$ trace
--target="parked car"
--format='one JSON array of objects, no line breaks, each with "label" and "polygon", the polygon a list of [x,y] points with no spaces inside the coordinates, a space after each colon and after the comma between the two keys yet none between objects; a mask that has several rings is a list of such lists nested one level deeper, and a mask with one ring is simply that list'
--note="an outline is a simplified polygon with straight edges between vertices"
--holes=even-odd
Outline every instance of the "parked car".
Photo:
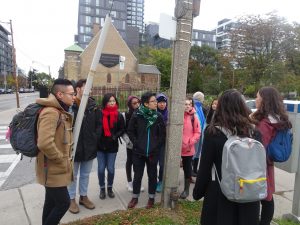
[{"label": "parked car", "polygon": [[0,94],[4,94],[5,93],[5,89],[1,88],[0,89]]},{"label": "parked car", "polygon": [[253,100],[246,100],[246,104],[251,111],[254,112],[256,111],[256,108],[255,99],[251,99]]}]

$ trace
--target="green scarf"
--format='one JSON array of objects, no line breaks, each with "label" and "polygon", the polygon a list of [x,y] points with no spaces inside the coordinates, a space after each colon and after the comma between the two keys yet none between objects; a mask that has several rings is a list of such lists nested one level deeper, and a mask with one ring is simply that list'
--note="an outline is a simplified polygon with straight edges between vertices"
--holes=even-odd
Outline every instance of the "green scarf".
[{"label": "green scarf", "polygon": [[137,113],[138,115],[142,115],[147,121],[147,128],[148,128],[153,125],[158,117],[157,112],[156,110],[152,110],[142,105],[138,108]]}]

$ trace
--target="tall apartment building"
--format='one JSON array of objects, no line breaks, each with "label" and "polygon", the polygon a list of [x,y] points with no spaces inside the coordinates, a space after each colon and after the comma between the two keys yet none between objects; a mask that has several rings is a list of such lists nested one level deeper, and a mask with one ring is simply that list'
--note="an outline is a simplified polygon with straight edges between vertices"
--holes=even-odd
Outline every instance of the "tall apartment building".
[{"label": "tall apartment building", "polygon": [[79,44],[78,45],[84,49],[88,45],[91,40],[93,36],[93,28],[94,24],[99,24],[102,28],[106,16],[110,11],[112,5],[112,10],[110,14],[112,18],[113,23],[116,28],[129,47],[134,47],[139,44],[139,32],[143,32],[144,22],[144,0],[79,0],[78,23],[78,33],[75,37],[75,41]]},{"label": "tall apartment building", "polygon": [[225,19],[218,21],[218,24],[216,30],[216,48],[219,49],[225,49],[230,47],[231,45],[231,40],[228,33],[232,29],[236,26],[237,26],[237,22],[231,19],[229,19],[225,18]]},{"label": "tall apartment building", "polygon": [[127,23],[129,26],[138,27],[140,33],[144,33],[144,0],[127,0]]},{"label": "tall apartment building", "polygon": [[4,75],[8,74],[12,72],[12,46],[11,46],[9,38],[10,32],[6,30],[3,26],[0,25],[0,86],[2,86],[4,81]]},{"label": "tall apartment building", "polygon": [[203,46],[203,45],[207,45],[212,48],[216,48],[216,36],[215,31],[209,31],[203,30],[193,29],[192,34],[192,45]]}]

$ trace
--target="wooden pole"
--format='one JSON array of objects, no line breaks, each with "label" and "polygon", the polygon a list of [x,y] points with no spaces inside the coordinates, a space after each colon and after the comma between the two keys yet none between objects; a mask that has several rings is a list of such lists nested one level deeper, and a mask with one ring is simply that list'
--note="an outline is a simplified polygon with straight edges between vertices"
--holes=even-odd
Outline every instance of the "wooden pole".
[{"label": "wooden pole", "polygon": [[13,76],[15,80],[15,84],[16,90],[15,92],[16,94],[17,108],[20,108],[19,97],[19,89],[17,73],[16,55],[16,53],[14,45],[13,31],[12,24],[12,20],[10,20],[11,40],[12,38],[12,48],[13,64]]}]

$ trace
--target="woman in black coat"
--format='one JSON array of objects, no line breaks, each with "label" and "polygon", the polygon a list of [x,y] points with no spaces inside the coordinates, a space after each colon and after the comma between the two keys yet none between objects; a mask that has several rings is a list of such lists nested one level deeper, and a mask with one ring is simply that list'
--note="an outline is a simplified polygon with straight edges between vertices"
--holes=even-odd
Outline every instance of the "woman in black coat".
[{"label": "woman in black coat", "polygon": [[102,102],[102,107],[98,121],[97,129],[98,143],[97,147],[98,175],[100,190],[100,199],[106,199],[105,180],[105,169],[107,169],[107,193],[110,198],[114,198],[115,196],[113,190],[112,190],[115,172],[115,161],[117,154],[119,146],[118,140],[122,135],[125,131],[125,127],[124,120],[122,114],[118,110],[118,103],[117,99],[113,93],[108,93],[104,95]]},{"label": "woman in black coat", "polygon": [[249,130],[253,130],[253,126],[249,117],[249,111],[240,93],[233,89],[225,91],[219,99],[217,108],[214,116],[210,124],[205,131],[199,171],[197,177],[196,183],[193,192],[193,196],[196,201],[204,197],[202,212],[200,221],[202,225],[257,225],[259,222],[259,201],[248,203],[238,203],[228,200],[221,191],[220,187],[216,174],[212,172],[213,164],[215,164],[220,180],[222,179],[221,175],[222,159],[223,147],[228,138],[219,130],[214,126],[219,126],[227,129],[241,137],[249,136]]}]

